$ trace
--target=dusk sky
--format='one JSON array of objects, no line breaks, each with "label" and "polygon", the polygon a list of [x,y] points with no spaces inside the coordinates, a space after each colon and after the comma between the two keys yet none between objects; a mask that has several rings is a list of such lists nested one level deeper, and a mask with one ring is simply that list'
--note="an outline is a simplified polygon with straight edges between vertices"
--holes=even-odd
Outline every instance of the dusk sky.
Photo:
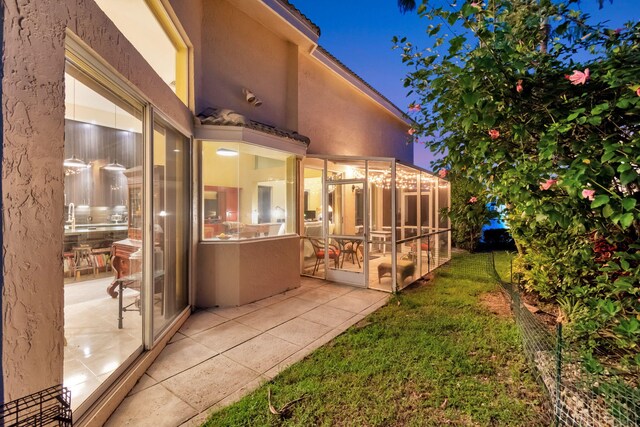
[{"label": "dusk sky", "polygon": [[[415,45],[426,48],[429,44],[425,30],[429,22],[425,19],[420,19],[413,11],[405,14],[400,13],[395,0],[291,0],[304,14],[321,28],[320,44],[380,92],[405,111],[412,99],[406,97],[407,90],[403,87],[402,79],[409,69],[401,63],[400,51],[391,49],[393,36],[405,36]],[[606,0],[603,9],[599,10],[596,0],[582,0],[579,7],[590,14],[594,22],[607,20],[612,28],[620,27],[625,21],[640,19],[640,0],[614,0],[612,5]],[[415,164],[430,169],[429,164],[431,153],[421,145],[415,145],[414,150]]]}]

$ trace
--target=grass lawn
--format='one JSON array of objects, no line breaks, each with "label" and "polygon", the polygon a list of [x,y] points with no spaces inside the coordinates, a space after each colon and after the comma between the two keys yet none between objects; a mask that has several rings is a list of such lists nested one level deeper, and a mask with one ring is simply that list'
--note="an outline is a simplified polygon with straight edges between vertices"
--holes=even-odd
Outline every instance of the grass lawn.
[{"label": "grass lawn", "polygon": [[[205,426],[396,426],[461,425],[499,425],[528,426],[545,425],[541,407],[542,391],[529,372],[522,354],[517,329],[510,316],[493,314],[486,306],[487,293],[493,293],[492,301],[502,301],[496,294],[498,287],[484,272],[485,255],[462,255],[454,259],[452,267],[438,271],[434,280],[403,292],[392,298],[391,302],[300,362],[287,369],[274,379],[233,405],[214,414],[208,420]],[[282,418],[269,412],[267,394],[271,390],[273,407],[279,408],[295,399],[306,396],[291,406],[288,416]],[[507,257],[496,255],[497,270],[504,275],[509,269]]]}]

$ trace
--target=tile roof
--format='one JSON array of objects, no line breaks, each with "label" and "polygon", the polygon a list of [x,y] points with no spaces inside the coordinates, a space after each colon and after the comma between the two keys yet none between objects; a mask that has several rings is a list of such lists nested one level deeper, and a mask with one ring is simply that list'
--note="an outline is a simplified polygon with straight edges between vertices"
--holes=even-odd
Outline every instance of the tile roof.
[{"label": "tile roof", "polygon": [[321,30],[319,26],[313,22],[288,0],[278,0],[281,4],[287,8],[295,15],[304,22],[320,37]]},{"label": "tile roof", "polygon": [[280,137],[294,140],[309,145],[311,139],[298,133],[298,132],[282,128],[248,119],[245,116],[228,109],[207,108],[197,116],[200,123],[204,125],[239,126],[244,127]]}]

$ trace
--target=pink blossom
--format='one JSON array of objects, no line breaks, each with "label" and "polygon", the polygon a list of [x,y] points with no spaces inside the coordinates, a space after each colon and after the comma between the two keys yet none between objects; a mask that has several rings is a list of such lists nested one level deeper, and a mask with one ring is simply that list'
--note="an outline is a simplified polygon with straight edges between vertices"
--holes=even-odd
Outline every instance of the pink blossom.
[{"label": "pink blossom", "polygon": [[588,68],[587,68],[582,72],[578,70],[574,70],[572,75],[568,77],[570,78],[569,79],[573,85],[585,84],[589,79],[590,77],[590,72]]},{"label": "pink blossom", "polygon": [[472,196],[469,200],[469,204],[470,203],[472,204],[477,202],[477,198],[476,196]]},{"label": "pink blossom", "polygon": [[499,131],[495,129],[492,129],[488,131],[490,138],[494,140],[500,137],[500,133]]},{"label": "pink blossom", "polygon": [[619,35],[623,30],[625,28],[618,28],[614,30],[615,35]]},{"label": "pink blossom", "polygon": [[416,131],[414,128],[410,128],[407,132],[409,135],[413,135]]},{"label": "pink blossom", "polygon": [[540,183],[540,189],[545,190],[549,190],[553,185],[557,183],[557,180],[553,179],[549,179],[544,182]]},{"label": "pink blossom", "polygon": [[419,112],[421,109],[421,105],[417,104],[411,104],[409,107],[409,111],[415,112]]},{"label": "pink blossom", "polygon": [[479,3],[474,1],[475,2],[470,3],[470,6],[475,8],[480,9],[481,7]]},{"label": "pink blossom", "polygon": [[438,175],[441,178],[445,178],[447,176],[448,172],[445,168],[439,170]]},{"label": "pink blossom", "polygon": [[589,189],[583,189],[582,193],[582,197],[585,198],[590,199],[588,200],[593,201],[595,198],[595,190]]},{"label": "pink blossom", "polygon": [[518,80],[516,86],[516,90],[519,94],[520,93],[523,91],[522,80]]},{"label": "pink blossom", "polygon": [[637,96],[640,96],[640,86],[636,91]]}]

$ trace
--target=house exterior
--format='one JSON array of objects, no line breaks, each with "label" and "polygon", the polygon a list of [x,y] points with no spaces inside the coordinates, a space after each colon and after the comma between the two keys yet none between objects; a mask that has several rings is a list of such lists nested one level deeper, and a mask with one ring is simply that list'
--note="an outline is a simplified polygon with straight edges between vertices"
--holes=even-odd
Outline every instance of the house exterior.
[{"label": "house exterior", "polygon": [[[339,199],[347,212],[349,193],[364,207],[376,198],[346,173],[330,172],[332,166],[350,168],[351,158],[364,158],[370,172],[376,159],[387,159],[393,181],[401,172],[394,162],[412,163],[412,147],[406,136],[411,123],[399,109],[317,44],[321,30],[286,0],[43,0],[4,2],[2,103],[3,127],[2,172],[3,253],[2,300],[2,389],[5,403],[63,382],[72,392],[75,422],[81,426],[104,422],[195,307],[244,304],[299,286],[300,272],[305,273],[303,236],[317,223],[327,234],[335,221],[345,235],[357,235],[368,248],[366,232],[369,221],[361,208],[352,224],[328,215]],[[325,187],[314,208],[309,207],[314,196],[304,189],[309,165],[328,180],[340,177],[343,196]],[[438,179],[419,171],[411,194],[425,182]],[[434,207],[448,204],[448,188],[442,187]],[[407,232],[385,219],[389,236]],[[402,199],[420,213],[420,190],[413,199]],[[110,328],[108,343],[94,338],[102,328]],[[435,214],[430,220],[440,230],[449,226]],[[375,197],[391,200],[389,185]],[[411,245],[391,245],[395,255]],[[386,233],[380,247],[386,252]]]}]

